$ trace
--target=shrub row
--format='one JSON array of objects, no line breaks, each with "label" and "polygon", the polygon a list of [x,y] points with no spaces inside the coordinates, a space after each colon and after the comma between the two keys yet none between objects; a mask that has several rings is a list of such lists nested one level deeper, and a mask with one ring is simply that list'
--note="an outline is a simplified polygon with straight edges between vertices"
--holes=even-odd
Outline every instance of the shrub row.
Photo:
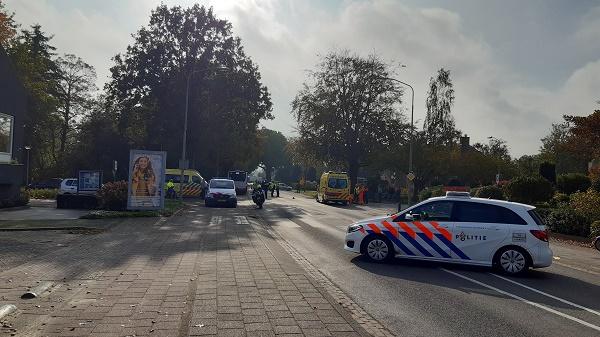
[{"label": "shrub row", "polygon": [[119,181],[115,182],[109,182],[105,183],[97,193],[98,200],[100,208],[107,210],[118,211],[122,211],[126,210],[127,206],[127,199],[128,185],[126,181]]},{"label": "shrub row", "polygon": [[16,199],[6,200],[0,200],[0,208],[6,208],[24,206],[28,204],[29,202],[29,196],[26,190],[22,189],[21,190],[19,195]]},{"label": "shrub row", "polygon": [[56,197],[58,193],[58,189],[29,189],[28,192],[30,198],[33,199],[56,199]]}]

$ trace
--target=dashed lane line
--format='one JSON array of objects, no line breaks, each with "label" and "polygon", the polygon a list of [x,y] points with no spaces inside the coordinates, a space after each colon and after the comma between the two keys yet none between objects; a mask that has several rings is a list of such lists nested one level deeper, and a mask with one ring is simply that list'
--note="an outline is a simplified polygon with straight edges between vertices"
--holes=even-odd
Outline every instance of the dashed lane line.
[{"label": "dashed lane line", "polygon": [[538,308],[544,310],[588,327],[597,331],[600,331],[600,327],[567,314],[561,312],[551,308],[532,301],[526,299],[519,296],[500,289],[479,281],[441,267],[441,270],[456,276],[463,279],[479,285],[486,288],[490,289],[502,294],[513,298]]},{"label": "dashed lane line", "polygon": [[591,309],[575,303],[569,301],[550,294],[544,292],[528,286],[515,281],[505,277],[492,273],[490,273],[491,275],[527,289],[550,298],[554,299],[561,302],[572,306],[589,312],[596,315],[600,316],[600,312]]}]

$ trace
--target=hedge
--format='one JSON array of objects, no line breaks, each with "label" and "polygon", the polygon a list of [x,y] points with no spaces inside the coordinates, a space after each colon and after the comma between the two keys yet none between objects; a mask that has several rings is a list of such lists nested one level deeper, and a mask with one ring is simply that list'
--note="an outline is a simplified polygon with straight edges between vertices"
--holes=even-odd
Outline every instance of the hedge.
[{"label": "hedge", "polygon": [[502,190],[500,187],[494,185],[490,185],[488,186],[484,186],[474,189],[474,193],[473,193],[475,197],[493,199],[501,200],[505,200],[506,199]]},{"label": "hedge", "polygon": [[521,176],[512,180],[504,186],[504,192],[508,200],[530,204],[550,201],[549,200],[553,197],[554,191],[551,183],[542,177],[535,177]]},{"label": "hedge", "polygon": [[590,189],[586,192],[577,192],[571,195],[569,204],[571,208],[580,214],[586,217],[591,221],[600,220],[600,192]]},{"label": "hedge", "polygon": [[590,223],[589,219],[573,210],[568,208],[553,209],[545,220],[546,224],[552,232],[560,233],[570,235],[574,235],[586,237],[590,234]]},{"label": "hedge", "polygon": [[440,186],[436,186],[428,187],[420,191],[418,195],[419,196],[419,200],[421,201],[434,197],[444,196],[445,194],[443,190],[443,186],[439,185]]},{"label": "hedge", "polygon": [[127,206],[127,197],[128,185],[126,181],[118,181],[116,182],[109,182],[104,184],[97,194],[99,205],[102,209],[116,211],[121,211],[126,210]]},{"label": "hedge", "polygon": [[569,173],[567,174],[562,174],[557,177],[557,189],[561,192],[567,194],[571,194],[579,191],[582,192],[587,190],[591,186],[591,182],[589,177],[583,174],[579,173]]},{"label": "hedge", "polygon": [[31,189],[27,191],[31,199],[56,199],[56,197],[58,193],[58,189]]}]

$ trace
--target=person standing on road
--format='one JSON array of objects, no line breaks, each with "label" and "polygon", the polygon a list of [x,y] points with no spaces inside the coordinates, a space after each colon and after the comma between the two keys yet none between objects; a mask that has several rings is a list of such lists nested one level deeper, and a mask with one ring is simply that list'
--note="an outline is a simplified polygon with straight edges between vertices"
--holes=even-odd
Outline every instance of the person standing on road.
[{"label": "person standing on road", "polygon": [[276,196],[279,197],[280,197],[280,188],[279,183],[276,183]]},{"label": "person standing on road", "polygon": [[363,190],[363,195],[364,203],[367,204],[368,204],[368,194],[369,188],[368,190],[368,185],[364,185]]},{"label": "person standing on road", "polygon": [[383,188],[381,184],[379,184],[377,188],[377,190],[378,202],[381,203],[382,201]]},{"label": "person standing on road", "polygon": [[167,198],[176,198],[175,185],[172,179],[170,179],[167,183],[166,185],[167,189]]},{"label": "person standing on road", "polygon": [[270,181],[269,188],[271,193],[271,197],[274,197],[275,187],[275,183],[273,180],[271,183]]},{"label": "person standing on road", "polygon": [[268,194],[269,184],[267,181],[263,181],[262,186],[263,191],[265,196],[265,200],[269,199],[268,198]]}]

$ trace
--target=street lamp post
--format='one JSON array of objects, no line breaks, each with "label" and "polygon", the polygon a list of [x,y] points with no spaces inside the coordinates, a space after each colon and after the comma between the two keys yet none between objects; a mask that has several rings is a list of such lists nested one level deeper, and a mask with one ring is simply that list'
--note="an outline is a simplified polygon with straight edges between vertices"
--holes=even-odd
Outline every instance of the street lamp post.
[{"label": "street lamp post", "polygon": [[29,159],[30,155],[29,155],[31,148],[31,146],[24,146],[24,150],[25,149],[27,153],[26,166],[26,186],[30,185],[29,184]]},{"label": "street lamp post", "polygon": [[[188,119],[189,95],[189,89],[191,76],[195,73],[202,72],[210,69],[209,67],[191,71],[187,74],[186,85],[185,113],[184,114],[184,125],[183,134],[182,151],[181,160],[179,164],[181,170],[179,186],[179,197],[182,202],[183,196],[184,172],[187,168],[186,157],[187,129]],[[226,68],[222,67],[218,67],[214,70],[225,70]]]},{"label": "street lamp post", "polygon": [[[409,87],[411,90],[411,126],[409,146],[409,169],[408,167],[409,174],[413,173],[413,154],[414,122],[414,88],[409,84],[399,80],[392,78],[386,78],[388,79],[402,84]],[[413,179],[409,179],[408,190],[409,188],[408,195],[408,202],[410,206],[412,203],[412,195],[414,191],[414,184]],[[401,200],[398,207],[399,212],[401,208]]]}]

